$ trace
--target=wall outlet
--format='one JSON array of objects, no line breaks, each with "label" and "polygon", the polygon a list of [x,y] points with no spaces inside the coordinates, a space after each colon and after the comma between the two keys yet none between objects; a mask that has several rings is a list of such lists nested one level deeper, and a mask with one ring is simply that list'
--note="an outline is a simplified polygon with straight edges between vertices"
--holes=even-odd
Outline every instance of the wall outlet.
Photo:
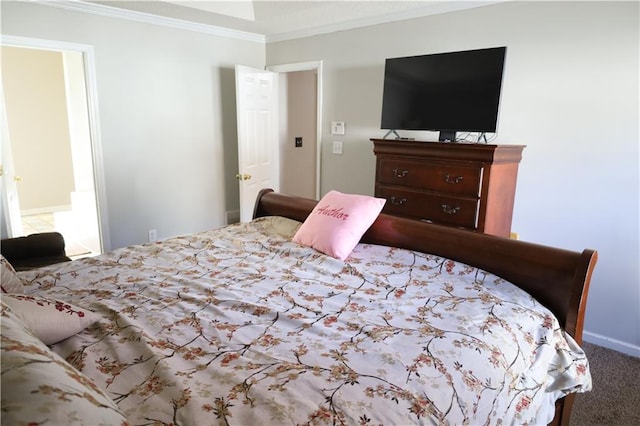
[{"label": "wall outlet", "polygon": [[303,139],[302,137],[295,137],[295,148],[302,147],[302,143]]},{"label": "wall outlet", "polygon": [[155,242],[158,240],[157,235],[157,230],[155,229],[152,229],[148,230],[148,242]]},{"label": "wall outlet", "polygon": [[333,154],[337,154],[339,155],[343,154],[343,145],[342,141],[333,141],[333,151],[332,149]]}]

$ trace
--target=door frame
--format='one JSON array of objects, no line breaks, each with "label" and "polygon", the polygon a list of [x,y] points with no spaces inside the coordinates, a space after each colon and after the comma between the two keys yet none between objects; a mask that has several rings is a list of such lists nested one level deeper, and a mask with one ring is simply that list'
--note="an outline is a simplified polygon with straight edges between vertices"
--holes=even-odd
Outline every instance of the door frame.
[{"label": "door frame", "polygon": [[1,145],[0,179],[2,179],[1,188],[2,193],[0,195],[4,220],[0,223],[2,238],[23,235],[23,230],[16,184],[19,178],[15,173],[12,150],[8,128],[8,123],[5,104],[4,89],[2,80],[0,78],[0,132],[1,140],[4,141]]},{"label": "door frame", "polygon": [[267,70],[277,73],[283,73],[301,71],[315,71],[317,75],[316,90],[316,100],[317,104],[316,109],[316,168],[315,185],[316,199],[320,199],[321,168],[322,140],[322,78],[323,60],[313,61],[275,65],[270,65],[266,67]]},{"label": "door frame", "polygon": [[89,131],[92,154],[93,173],[100,244],[102,252],[110,250],[111,246],[107,210],[105,182],[99,123],[97,79],[95,64],[94,46],[53,40],[17,36],[1,35],[0,44],[4,46],[59,51],[72,51],[82,53],[86,89]]}]

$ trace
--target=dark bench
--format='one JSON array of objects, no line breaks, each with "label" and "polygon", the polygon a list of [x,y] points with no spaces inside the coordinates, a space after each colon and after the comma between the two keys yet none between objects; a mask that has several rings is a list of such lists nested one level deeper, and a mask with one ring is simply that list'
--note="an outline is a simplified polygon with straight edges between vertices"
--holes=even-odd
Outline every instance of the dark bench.
[{"label": "dark bench", "polygon": [[63,236],[57,232],[47,232],[28,235],[28,236],[4,239],[0,240],[0,252],[14,268],[17,272],[67,261],[72,261],[66,254],[65,249],[65,242]]}]

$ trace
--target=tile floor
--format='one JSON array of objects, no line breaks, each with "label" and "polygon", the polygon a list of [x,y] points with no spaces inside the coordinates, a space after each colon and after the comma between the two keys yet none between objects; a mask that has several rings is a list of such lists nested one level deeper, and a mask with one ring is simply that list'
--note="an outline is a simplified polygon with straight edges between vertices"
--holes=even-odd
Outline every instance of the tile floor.
[{"label": "tile floor", "polygon": [[[22,216],[23,231],[24,235],[29,235],[34,233],[47,232],[52,232],[56,231],[60,232],[64,235],[56,225],[54,213],[42,213]],[[67,255],[73,259],[83,257],[91,254],[90,250],[65,236],[65,250]]]},{"label": "tile floor", "polygon": [[23,230],[25,235],[29,235],[35,233],[46,232],[50,232],[55,231],[55,222],[53,213],[44,213],[42,214],[26,215],[22,217]]}]

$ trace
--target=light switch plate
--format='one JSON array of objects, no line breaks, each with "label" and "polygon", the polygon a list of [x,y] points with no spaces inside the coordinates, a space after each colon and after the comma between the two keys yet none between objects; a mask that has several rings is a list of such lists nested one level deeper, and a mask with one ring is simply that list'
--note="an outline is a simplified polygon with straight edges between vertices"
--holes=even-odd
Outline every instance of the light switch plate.
[{"label": "light switch plate", "polygon": [[345,122],[337,121],[332,121],[331,124],[331,134],[336,135],[344,135],[345,133]]},{"label": "light switch plate", "polygon": [[333,154],[336,154],[341,155],[343,152],[343,146],[342,141],[333,141],[333,151],[332,149]]}]

